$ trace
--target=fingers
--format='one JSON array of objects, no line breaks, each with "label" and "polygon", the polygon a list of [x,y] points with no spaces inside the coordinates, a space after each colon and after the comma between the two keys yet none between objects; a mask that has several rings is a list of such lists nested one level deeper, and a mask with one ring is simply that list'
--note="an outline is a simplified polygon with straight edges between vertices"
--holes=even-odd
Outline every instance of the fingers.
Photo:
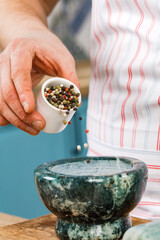
[{"label": "fingers", "polygon": [[50,46],[44,47],[41,49],[37,49],[36,56],[34,63],[37,69],[48,75],[62,77],[67,79],[74,83],[79,89],[80,86],[79,81],[77,75],[75,65],[75,61],[71,54],[69,52],[64,45],[60,45],[61,50],[54,48],[56,49],[51,48]]},{"label": "fingers", "polygon": [[[40,129],[42,129],[45,125],[45,121],[39,113],[35,111],[35,102],[33,93],[32,88],[39,80],[43,74],[47,74],[53,76],[57,76],[65,78],[69,80],[79,87],[79,83],[76,72],[74,59],[62,43],[57,39],[54,43],[55,38],[51,39],[50,43],[46,44],[46,41],[32,40],[32,41],[20,39],[9,46],[7,48],[0,56],[0,125],[3,125],[11,123],[22,130],[34,135],[38,134]],[[37,72],[32,72],[34,68]],[[4,59],[1,61],[2,57]]]},{"label": "fingers", "polygon": [[0,113],[0,126],[5,126],[10,124]]},{"label": "fingers", "polygon": [[43,74],[38,72],[34,69],[32,68],[31,76],[32,82],[32,87],[34,88],[44,77],[44,72]]},{"label": "fingers", "polygon": [[4,124],[5,122],[5,118],[7,122],[8,119],[8,122],[12,123],[13,125],[22,130],[32,135],[36,135],[40,132],[38,131],[26,124],[17,117],[7,105],[3,100],[2,95],[1,93],[0,96],[0,113],[1,111],[2,115],[0,115],[0,121],[2,120]]},{"label": "fingers", "polygon": [[62,59],[59,59],[60,71],[60,76],[62,76],[62,77],[67,79],[74,83],[79,89],[80,87],[80,85],[76,71],[75,64],[74,58],[73,60],[72,58],[68,60],[66,59],[64,59],[62,63]]},{"label": "fingers", "polygon": [[[58,69],[57,68],[59,76],[67,79],[74,83],[79,89],[80,86],[79,81],[77,75],[75,65],[75,61],[73,57],[63,43],[54,35],[56,43],[56,44],[54,45],[58,47],[57,52],[52,47],[52,52],[50,49],[50,53],[52,58],[54,62],[56,62]],[[49,55],[49,51],[47,55],[48,57]]]},{"label": "fingers", "polygon": [[[6,64],[1,64],[1,69],[0,73],[1,79],[1,89],[2,95],[1,93],[2,102],[4,101],[6,104],[3,103],[3,107],[2,112],[3,110],[3,116],[10,122],[17,127],[24,131],[31,132],[29,133],[35,135],[39,133],[37,131],[33,131],[33,127],[36,130],[41,130],[45,125],[45,121],[41,115],[37,112],[35,111],[29,114],[26,113],[23,108],[19,99],[19,97],[10,76],[10,72],[9,70],[11,66],[10,67],[10,62],[8,57],[7,56],[4,62]],[[6,109],[4,112],[4,105]],[[26,123],[27,124],[22,124],[22,122]],[[16,123],[13,123],[15,119]],[[30,131],[28,125],[30,125]]]},{"label": "fingers", "polygon": [[32,64],[32,56],[30,51],[24,51],[24,53],[22,53],[22,49],[19,46],[10,57],[11,63],[11,67],[10,65],[11,71],[11,78],[13,82],[18,95],[20,101],[26,113],[31,113],[35,108],[35,102],[33,93],[32,88],[31,74]]}]

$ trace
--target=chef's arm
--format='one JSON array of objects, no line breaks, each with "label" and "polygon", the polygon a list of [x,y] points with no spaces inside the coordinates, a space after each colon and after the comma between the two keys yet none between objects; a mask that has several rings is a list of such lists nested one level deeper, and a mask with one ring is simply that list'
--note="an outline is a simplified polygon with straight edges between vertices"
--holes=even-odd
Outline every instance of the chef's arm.
[{"label": "chef's arm", "polygon": [[58,1],[56,0],[5,0],[0,0],[0,45],[1,49],[4,49],[13,39],[23,37],[28,37],[29,33],[33,33],[34,29],[36,31],[40,31],[46,28],[47,24],[47,16],[51,11]]}]

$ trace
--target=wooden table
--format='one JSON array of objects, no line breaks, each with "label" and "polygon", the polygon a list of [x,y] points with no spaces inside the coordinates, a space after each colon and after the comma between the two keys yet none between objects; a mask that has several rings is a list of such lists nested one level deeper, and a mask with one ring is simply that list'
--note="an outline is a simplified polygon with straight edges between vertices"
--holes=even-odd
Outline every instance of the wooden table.
[{"label": "wooden table", "polygon": [[[21,223],[9,225],[4,227],[0,227],[0,240],[58,240],[57,236],[56,238],[55,230],[56,218],[53,214],[49,214],[41,217],[26,221],[25,221]],[[139,224],[146,223],[149,221],[133,218],[132,219],[133,226]]]},{"label": "wooden table", "polygon": [[19,223],[20,222],[24,222],[26,219],[27,221],[27,219],[19,217],[12,215],[7,214],[5,213],[1,213],[0,211],[0,227],[5,226],[11,224]]}]

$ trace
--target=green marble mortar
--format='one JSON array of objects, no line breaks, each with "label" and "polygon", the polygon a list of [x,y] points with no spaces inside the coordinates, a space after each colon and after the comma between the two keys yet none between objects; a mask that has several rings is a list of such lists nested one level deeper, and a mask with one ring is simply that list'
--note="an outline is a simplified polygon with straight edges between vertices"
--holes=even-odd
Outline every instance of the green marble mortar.
[{"label": "green marble mortar", "polygon": [[56,229],[57,236],[62,240],[117,240],[121,238],[127,229],[131,227],[131,220],[129,214],[132,209],[134,209],[139,202],[145,189],[147,180],[148,173],[146,164],[136,159],[117,157],[83,157],[79,158],[75,158],[58,160],[43,164],[35,169],[35,181],[38,193],[42,201],[49,210],[57,216]]}]

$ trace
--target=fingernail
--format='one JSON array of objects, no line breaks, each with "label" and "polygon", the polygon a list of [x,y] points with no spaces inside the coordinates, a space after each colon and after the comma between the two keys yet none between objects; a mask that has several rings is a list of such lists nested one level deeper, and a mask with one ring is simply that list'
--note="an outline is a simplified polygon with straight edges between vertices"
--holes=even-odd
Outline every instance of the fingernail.
[{"label": "fingernail", "polygon": [[33,123],[32,121],[32,126],[38,130],[41,130],[43,127],[43,125],[41,121],[34,121]]},{"label": "fingernail", "polygon": [[27,102],[23,102],[23,107],[26,113],[27,112],[28,114],[29,110],[29,106]]},{"label": "fingernail", "polygon": [[27,132],[33,135],[37,135],[38,132],[34,129],[31,127],[27,126],[26,129]]}]

